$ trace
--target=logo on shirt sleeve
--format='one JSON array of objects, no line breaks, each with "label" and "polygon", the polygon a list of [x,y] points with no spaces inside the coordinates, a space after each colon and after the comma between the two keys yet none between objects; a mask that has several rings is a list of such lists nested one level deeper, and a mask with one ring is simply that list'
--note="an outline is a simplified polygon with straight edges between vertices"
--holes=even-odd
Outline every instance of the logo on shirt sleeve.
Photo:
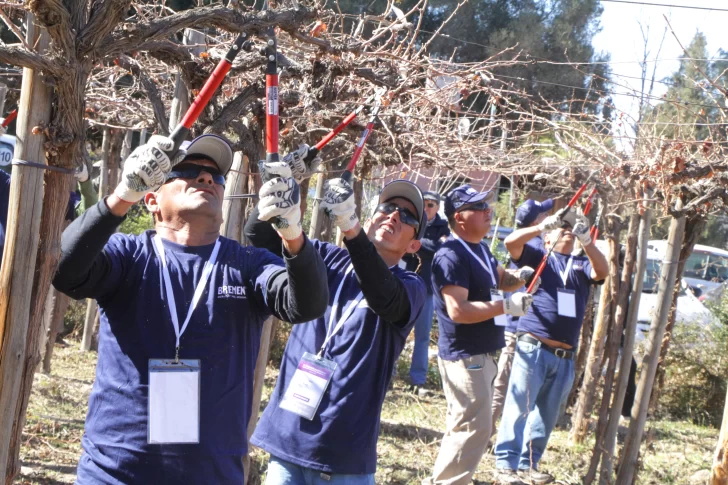
[{"label": "logo on shirt sleeve", "polygon": [[225,299],[245,299],[245,290],[244,286],[240,285],[224,285],[217,288],[217,297]]}]

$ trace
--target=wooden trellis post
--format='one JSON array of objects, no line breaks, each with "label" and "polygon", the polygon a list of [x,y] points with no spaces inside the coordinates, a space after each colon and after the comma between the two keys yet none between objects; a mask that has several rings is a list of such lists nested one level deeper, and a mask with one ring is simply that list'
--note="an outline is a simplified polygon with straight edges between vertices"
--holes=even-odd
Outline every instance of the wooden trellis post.
[{"label": "wooden trellis post", "polygon": [[[662,266],[658,290],[656,311],[651,322],[650,331],[647,341],[648,349],[644,358],[628,433],[624,445],[620,459],[620,466],[616,482],[620,484],[629,484],[633,483],[637,470],[639,452],[647,416],[650,397],[654,383],[661,346],[671,307],[670,303],[676,281],[681,246],[685,230],[685,215],[672,219],[669,232],[666,253]],[[683,201],[678,197],[675,207],[677,212],[683,209]]]},{"label": "wooden trellis post", "polygon": [[[0,278],[0,410],[0,480],[11,479],[15,473],[12,443],[13,429],[17,424],[15,411],[18,405],[25,362],[34,272],[28,269],[35,268],[40,236],[40,228],[43,200],[44,170],[31,166],[13,165],[5,244]],[[52,90],[42,79],[41,73],[25,67],[23,77],[17,124],[17,140],[14,155],[16,159],[45,164],[44,136],[32,134],[34,127],[46,124],[50,121]],[[36,46],[37,53],[42,53],[48,48],[49,38],[47,32],[35,25],[33,14],[26,14],[26,40],[29,45]]]}]

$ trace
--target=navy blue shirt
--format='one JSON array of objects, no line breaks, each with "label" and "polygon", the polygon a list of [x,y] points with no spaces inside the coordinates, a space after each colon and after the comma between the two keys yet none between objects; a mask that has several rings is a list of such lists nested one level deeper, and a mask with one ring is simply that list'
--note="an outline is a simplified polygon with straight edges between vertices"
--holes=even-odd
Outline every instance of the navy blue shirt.
[{"label": "navy blue shirt", "polygon": [[[516,333],[518,330],[518,322],[519,318],[508,314],[506,316],[508,323],[505,327],[505,332]],[[542,236],[539,235],[528,241],[526,244],[540,250],[544,250],[544,244]],[[526,287],[524,286],[513,292],[504,292],[504,298],[516,292],[526,292]],[[511,260],[509,264],[509,269],[518,269],[518,266]],[[537,270],[537,265],[532,268]]]},{"label": "navy blue shirt", "polygon": [[[84,453],[78,467],[78,484],[142,484],[241,483],[243,474],[241,458],[247,451],[246,429],[251,413],[253,374],[258,353],[262,324],[269,314],[266,298],[268,277],[284,268],[282,261],[267,251],[241,246],[234,241],[222,237],[218,257],[205,292],[181,338],[180,358],[201,359],[200,420],[200,444],[163,445],[147,443],[149,359],[175,357],[175,334],[167,304],[160,261],[153,248],[153,230],[138,236],[115,234],[103,248],[112,266],[97,293],[101,320],[96,377],[91,395],[82,446]],[[184,321],[197,282],[214,245],[187,247],[163,240],[180,322]]]},{"label": "navy blue shirt", "polygon": [[[324,316],[308,324],[294,326],[288,341],[275,389],[251,439],[251,443],[279,458],[307,468],[338,474],[373,474],[376,470],[376,445],[379,433],[381,408],[396,362],[423,306],[426,293],[422,279],[415,274],[394,266],[389,269],[403,284],[410,303],[410,315],[405,325],[398,326],[383,320],[368,307],[366,299],[362,299],[354,311],[328,343],[324,357],[336,362],[337,366],[313,420],[308,420],[278,407],[304,353],[317,354],[325,340],[334,298],[351,259],[347,251],[334,245],[314,240],[312,242],[327,266],[329,286],[329,306]],[[353,270],[348,276],[342,288],[339,304],[339,317],[359,294],[360,288]]]},{"label": "navy blue shirt", "polygon": [[[491,301],[491,291],[494,287],[491,276],[459,241],[451,235],[434,256],[432,270],[432,283],[434,291],[434,300],[439,326],[439,356],[444,360],[452,361],[495,351],[505,346],[504,327],[496,326],[493,319],[471,324],[459,324],[450,319],[441,291],[444,286],[460,286],[468,289],[468,301],[476,301],[487,302]],[[497,263],[486,244],[474,244],[465,242],[479,258],[487,257],[486,263],[495,271],[494,275],[498,284]]]},{"label": "navy blue shirt", "polygon": [[440,247],[443,239],[450,235],[450,230],[447,221],[436,214],[432,220],[428,221],[425,233],[421,240],[421,247],[416,256],[412,254],[407,254],[402,258],[406,263],[406,269],[415,272],[420,265],[419,274],[424,280],[428,294],[432,296],[433,292],[431,284],[431,272],[432,262],[435,254]]},{"label": "navy blue shirt", "polygon": [[[541,276],[541,283],[527,314],[518,320],[518,331],[531,333],[536,336],[550,339],[565,343],[573,347],[577,346],[581,327],[588,298],[590,285],[595,283],[591,278],[592,265],[586,256],[572,256],[553,252],[549,258]],[[571,268],[567,276],[566,289],[575,291],[576,318],[558,316],[557,291],[565,287],[560,272],[565,271],[570,257],[573,258]],[[520,267],[525,266],[537,268],[547,251],[543,249],[537,249],[529,245],[524,245],[523,252],[520,259],[514,262]]]}]

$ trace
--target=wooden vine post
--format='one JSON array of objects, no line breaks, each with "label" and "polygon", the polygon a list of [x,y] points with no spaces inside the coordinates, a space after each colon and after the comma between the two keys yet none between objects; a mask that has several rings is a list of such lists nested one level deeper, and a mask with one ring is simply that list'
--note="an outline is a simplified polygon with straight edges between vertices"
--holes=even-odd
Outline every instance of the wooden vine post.
[{"label": "wooden vine post", "polygon": [[[676,282],[680,252],[685,230],[685,216],[681,214],[672,218],[669,232],[666,253],[662,266],[658,290],[656,311],[653,317],[647,342],[648,347],[644,358],[639,380],[628,433],[622,451],[616,483],[623,484],[632,484],[637,472],[639,451],[646,422],[650,398],[654,383],[662,343],[671,307],[670,303]],[[683,207],[682,199],[678,197],[675,207],[675,211],[680,212]]]},{"label": "wooden vine post", "polygon": [[[622,359],[620,363],[619,373],[615,382],[614,395],[605,437],[604,453],[600,478],[600,483],[610,483],[614,467],[614,457],[619,421],[628,385],[637,328],[638,311],[645,278],[636,276],[632,283],[627,315],[624,327],[624,341],[622,347]],[[647,254],[647,247],[652,217],[652,209],[646,209],[639,219],[636,254],[634,275],[644,275],[646,270]]]},{"label": "wooden vine post", "polygon": [[602,360],[610,317],[611,307],[611,301],[608,289],[611,276],[608,276],[603,285],[601,291],[598,310],[585,370],[584,377],[572,419],[572,428],[568,439],[571,445],[583,443],[587,434],[592,408],[594,403],[597,384],[599,380]]},{"label": "wooden vine post", "polygon": [[[14,165],[12,171],[5,245],[0,276],[0,410],[0,480],[11,480],[16,472],[12,439],[14,426],[23,424],[16,422],[16,410],[18,406],[26,360],[26,350],[33,292],[34,274],[29,268],[35,268],[39,244],[45,170],[30,166]],[[40,72],[24,68],[21,93],[18,109],[17,136],[14,158],[37,163],[45,163],[44,135],[34,133],[34,128],[48,124],[51,114],[52,89],[43,80]],[[49,42],[49,34],[36,25],[33,15],[26,15],[26,42],[41,53],[47,50]]]}]

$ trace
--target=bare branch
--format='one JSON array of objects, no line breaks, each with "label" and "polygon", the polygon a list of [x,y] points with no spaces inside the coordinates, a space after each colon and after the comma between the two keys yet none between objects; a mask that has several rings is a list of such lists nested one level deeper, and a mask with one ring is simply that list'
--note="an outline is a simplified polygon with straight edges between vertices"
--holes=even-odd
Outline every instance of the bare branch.
[{"label": "bare branch", "polygon": [[169,119],[166,114],[166,110],[159,93],[157,87],[144,70],[139,65],[136,61],[126,56],[119,56],[118,61],[120,66],[131,71],[134,75],[138,77],[147,94],[147,96],[152,106],[154,114],[160,133],[164,135],[168,134]]}]

